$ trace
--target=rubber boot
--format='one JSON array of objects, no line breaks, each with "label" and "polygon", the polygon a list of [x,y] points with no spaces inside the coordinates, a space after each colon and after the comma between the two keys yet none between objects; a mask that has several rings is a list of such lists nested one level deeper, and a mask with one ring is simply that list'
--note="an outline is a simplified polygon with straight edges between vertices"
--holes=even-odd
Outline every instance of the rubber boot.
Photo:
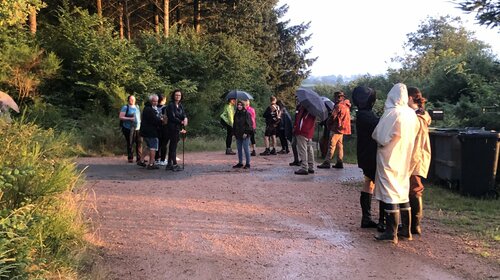
[{"label": "rubber boot", "polygon": [[410,229],[411,225],[411,208],[408,203],[406,203],[401,205],[400,206],[401,227],[400,231],[397,232],[399,236],[408,240],[413,240],[412,238],[412,234]]},{"label": "rubber boot", "polygon": [[420,224],[423,217],[423,201],[421,195],[420,197],[416,196],[410,195],[410,203],[412,211],[411,224],[411,233],[414,234],[421,235],[421,228]]},{"label": "rubber boot", "polygon": [[371,208],[372,194],[364,192],[361,192],[360,199],[361,210],[362,210],[361,228],[376,228],[378,224],[374,222],[371,218]]},{"label": "rubber boot", "polygon": [[397,228],[400,215],[399,209],[397,210],[387,210],[386,208],[386,230],[382,233],[379,235],[375,236],[375,239],[381,241],[388,241],[393,243],[396,244],[398,243]]},{"label": "rubber boot", "polygon": [[386,228],[385,213],[385,204],[383,201],[379,201],[379,221],[377,227],[377,231],[380,232],[384,232]]}]

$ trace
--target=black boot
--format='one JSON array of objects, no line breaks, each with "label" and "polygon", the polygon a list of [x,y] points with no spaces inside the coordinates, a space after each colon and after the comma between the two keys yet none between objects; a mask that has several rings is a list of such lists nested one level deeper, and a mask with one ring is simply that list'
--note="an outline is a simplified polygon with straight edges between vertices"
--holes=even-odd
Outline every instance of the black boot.
[{"label": "black boot", "polygon": [[400,207],[401,224],[402,224],[400,231],[398,231],[398,235],[408,240],[412,240],[412,234],[410,229],[411,225],[411,208],[408,203],[407,203],[400,205]]},{"label": "black boot", "polygon": [[260,153],[261,156],[269,155],[270,153],[270,149],[268,148],[266,148],[264,152]]},{"label": "black boot", "polygon": [[371,220],[371,208],[372,194],[364,192],[361,192],[360,199],[360,203],[362,211],[361,228],[376,228],[378,224]]},{"label": "black boot", "polygon": [[376,239],[380,241],[389,241],[395,244],[398,244],[397,229],[398,223],[400,216],[399,208],[398,210],[388,210],[386,209],[386,230],[382,234],[375,236]]},{"label": "black boot", "polygon": [[331,167],[340,169],[344,168],[343,166],[343,162],[342,160],[338,160],[336,164]]},{"label": "black boot", "polygon": [[383,201],[379,201],[379,221],[377,227],[377,231],[380,232],[384,232],[386,228],[385,213],[385,204]]},{"label": "black boot", "polygon": [[273,147],[269,153],[271,155],[277,155],[276,149],[274,148]]},{"label": "black boot", "polygon": [[236,153],[231,150],[233,149],[229,148],[226,148],[226,153],[224,154],[229,155],[235,155]]},{"label": "black boot", "polygon": [[410,203],[412,211],[411,224],[411,233],[420,235],[421,234],[421,230],[420,223],[422,219],[423,215],[423,201],[421,195],[420,197],[412,195],[410,195]]}]

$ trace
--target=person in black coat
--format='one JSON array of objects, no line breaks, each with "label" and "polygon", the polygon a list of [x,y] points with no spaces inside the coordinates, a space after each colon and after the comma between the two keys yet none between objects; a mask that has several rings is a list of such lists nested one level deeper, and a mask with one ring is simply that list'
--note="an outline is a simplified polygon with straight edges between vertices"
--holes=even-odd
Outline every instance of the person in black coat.
[{"label": "person in black coat", "polygon": [[[373,107],[376,100],[376,92],[372,88],[362,86],[358,86],[353,91],[352,96],[354,104],[358,109],[356,113],[357,148],[357,157],[358,165],[363,171],[365,182],[360,197],[360,202],[362,213],[361,228],[373,228],[378,226],[371,218],[371,205],[372,195],[375,187],[374,183],[375,177],[377,144],[371,136],[379,120],[373,111]],[[380,202],[379,229],[383,231],[384,219],[383,202]]]},{"label": "person in black coat", "polygon": [[151,95],[148,102],[145,105],[142,115],[141,122],[140,133],[143,138],[147,148],[150,152],[143,152],[144,155],[141,161],[136,164],[142,166],[146,166],[145,161],[146,154],[150,155],[149,156],[149,160],[148,169],[158,169],[158,167],[155,163],[155,154],[158,149],[158,136],[159,128],[161,124],[161,120],[159,114],[155,108],[158,103],[158,95]]},{"label": "person in black coat", "polygon": [[293,125],[291,117],[287,110],[286,106],[284,104],[280,99],[276,102],[280,109],[281,113],[281,115],[279,127],[278,134],[282,148],[283,149],[277,153],[282,154],[288,154],[290,150],[289,149],[289,145],[288,141],[292,141],[292,137],[293,133],[292,134]]},{"label": "person in black coat", "polygon": [[178,171],[183,170],[177,164],[177,157],[176,155],[177,145],[180,138],[180,133],[185,133],[184,127],[187,125],[188,120],[184,109],[181,103],[182,98],[182,94],[181,90],[177,89],[172,92],[170,103],[166,106],[167,122],[167,133],[169,142],[168,159],[166,170]]},{"label": "person in black coat", "polygon": [[[250,140],[250,136],[253,131],[252,122],[250,114],[246,109],[242,101],[237,101],[236,111],[234,117],[233,129],[233,133],[236,139],[237,144],[238,162],[233,168],[242,168],[246,169],[250,168],[250,152],[249,148]],[[246,164],[244,165],[242,164],[243,156],[243,150],[245,153]]]}]

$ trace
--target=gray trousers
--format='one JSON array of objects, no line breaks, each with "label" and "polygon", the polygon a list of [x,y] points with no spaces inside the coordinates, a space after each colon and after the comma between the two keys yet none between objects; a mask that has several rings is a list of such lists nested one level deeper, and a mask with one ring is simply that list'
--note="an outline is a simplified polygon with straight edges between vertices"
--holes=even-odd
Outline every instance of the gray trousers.
[{"label": "gray trousers", "polygon": [[313,142],[312,140],[300,135],[296,135],[297,143],[297,148],[299,156],[299,157],[302,161],[301,164],[301,168],[305,170],[314,170],[314,155]]}]

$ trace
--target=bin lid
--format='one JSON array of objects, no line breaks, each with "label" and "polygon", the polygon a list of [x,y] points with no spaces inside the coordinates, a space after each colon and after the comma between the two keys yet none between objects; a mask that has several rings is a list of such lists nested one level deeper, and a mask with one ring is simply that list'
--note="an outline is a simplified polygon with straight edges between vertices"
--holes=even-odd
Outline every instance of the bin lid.
[{"label": "bin lid", "polygon": [[456,135],[464,131],[464,129],[456,128],[436,128],[430,127],[429,130],[429,134],[444,135]]},{"label": "bin lid", "polygon": [[496,139],[500,139],[500,133],[495,131],[474,130],[473,130],[469,130],[469,131],[462,132],[459,134],[459,138],[484,138],[491,139],[489,138]]}]

